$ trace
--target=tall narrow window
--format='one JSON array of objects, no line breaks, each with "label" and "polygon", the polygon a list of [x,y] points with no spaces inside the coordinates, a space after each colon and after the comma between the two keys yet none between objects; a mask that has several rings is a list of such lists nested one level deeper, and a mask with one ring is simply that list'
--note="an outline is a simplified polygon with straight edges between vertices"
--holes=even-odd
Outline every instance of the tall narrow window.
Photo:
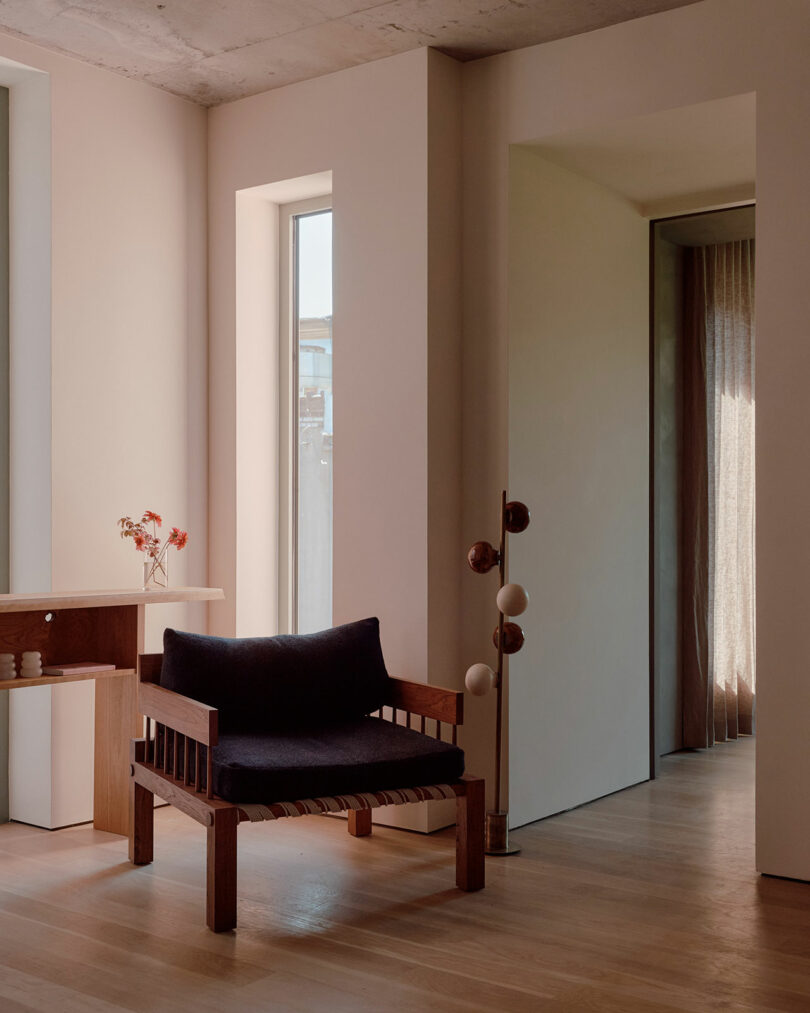
[{"label": "tall narrow window", "polygon": [[288,545],[286,575],[287,606],[286,629],[306,634],[332,625],[332,451],[333,447],[332,330],[332,210],[321,201],[317,208],[292,206],[282,218],[283,237],[289,251],[288,327],[283,330],[290,338],[281,374],[288,378],[287,426],[281,426],[284,442],[282,459],[287,458],[287,506],[284,539]]}]

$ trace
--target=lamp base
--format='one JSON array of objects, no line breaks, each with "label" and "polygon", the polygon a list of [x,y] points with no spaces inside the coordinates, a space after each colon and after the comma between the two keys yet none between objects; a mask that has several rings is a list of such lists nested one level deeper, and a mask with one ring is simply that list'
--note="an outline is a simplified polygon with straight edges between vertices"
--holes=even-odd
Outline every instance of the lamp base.
[{"label": "lamp base", "polygon": [[507,811],[487,811],[485,818],[485,853],[489,855],[508,855],[520,853],[520,847],[509,842],[508,815]]}]

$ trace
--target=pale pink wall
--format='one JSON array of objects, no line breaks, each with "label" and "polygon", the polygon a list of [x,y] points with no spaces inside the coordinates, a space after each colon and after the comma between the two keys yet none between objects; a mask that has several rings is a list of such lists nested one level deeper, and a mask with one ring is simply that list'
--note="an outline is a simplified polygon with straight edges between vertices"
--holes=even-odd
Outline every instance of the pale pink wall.
[{"label": "pale pink wall", "polygon": [[[45,590],[48,579],[55,590],[140,587],[142,557],[118,538],[116,519],[151,507],[192,533],[188,549],[170,561],[173,584],[207,583],[207,503],[206,111],[184,100],[14,39],[0,37],[0,56],[43,72],[50,87],[50,124],[47,103],[25,109],[25,115],[44,116],[51,143],[51,248],[38,250],[43,292],[23,293],[47,304],[50,273],[50,333],[14,334],[16,310],[12,308],[12,354],[37,340],[39,377],[51,373],[40,420],[50,415],[50,453],[19,426],[12,434],[13,455],[30,458],[31,489],[14,489],[20,513],[38,514],[41,541],[49,547],[44,559],[15,545],[15,589]],[[92,767],[92,696],[83,685],[38,690],[11,700],[11,816],[49,827],[92,818],[86,771]],[[205,606],[153,606],[147,612],[147,648],[159,649],[163,625],[205,629]],[[24,208],[12,209],[12,233],[26,229]],[[16,384],[11,391],[16,403],[41,393]],[[34,479],[38,489],[50,486],[50,502],[32,492]],[[24,167],[32,175],[48,171],[41,161]],[[12,120],[21,114],[12,89]]]},{"label": "pale pink wall", "polygon": [[[117,517],[151,507],[192,532],[189,549],[173,558],[172,582],[204,584],[207,578],[206,457],[206,110],[163,92],[11,38],[0,36],[0,56],[47,73],[50,77],[52,158],[52,582],[54,590],[137,586],[141,577],[136,552],[117,538]],[[165,613],[166,621],[204,625],[205,612],[178,606]],[[162,630],[161,615],[149,626],[154,638]]]},{"label": "pale pink wall", "polygon": [[[244,581],[236,567],[270,565],[250,552],[251,533],[241,524],[243,499],[254,493],[242,462],[271,452],[264,433],[245,431],[237,406],[250,389],[241,364],[245,353],[235,328],[235,194],[242,190],[331,170],[333,177],[334,239],[334,623],[378,614],[387,665],[391,673],[420,681],[458,684],[460,430],[459,393],[459,75],[456,63],[424,49],[213,109],[210,119],[210,287],[211,331],[210,454],[211,580],[226,588],[226,601],[211,610],[214,633],[276,633],[276,617],[269,594],[263,627],[258,628],[255,602],[240,600],[239,586],[260,586],[259,580]],[[443,815],[422,813],[414,826],[429,830]]]},{"label": "pale pink wall", "polygon": [[[810,497],[810,478],[801,461],[810,437],[806,390],[810,367],[807,336],[810,296],[802,264],[810,220],[806,167],[810,162],[810,68],[805,43],[810,34],[810,7],[802,0],[711,0],[703,3],[581,36],[473,63],[464,68],[464,505],[463,532],[470,542],[491,528],[491,502],[506,479],[507,413],[506,340],[509,144],[535,140],[561,131],[753,91],[757,93],[757,236],[758,604],[759,713],[757,795],[758,866],[763,872],[810,879],[810,756],[801,718],[810,708],[804,616],[810,603],[810,532],[802,509]],[[471,658],[486,649],[491,611],[489,596],[476,582],[465,582],[463,643]]]},{"label": "pale pink wall", "polygon": [[[210,495],[212,579],[226,588],[226,602],[211,611],[215,629],[226,634],[238,629],[240,602],[232,593],[236,585],[236,447],[250,445],[251,435],[236,430],[238,345],[235,340],[234,225],[235,194],[239,190],[329,170],[333,172],[334,242],[335,448],[334,511],[334,621],[341,622],[375,614],[381,617],[386,658],[392,671],[424,680],[427,667],[427,295],[427,54],[423,50],[214,108],[210,117],[211,441]],[[275,632],[276,616],[267,614],[265,632]]]},{"label": "pale pink wall", "polygon": [[[191,533],[188,547],[169,558],[172,584],[207,584],[207,493],[206,111],[158,90],[71,60],[48,56],[52,88],[53,148],[53,311],[52,352],[54,589],[138,586],[140,556],[116,536],[116,519],[149,508]],[[146,632],[156,650],[163,625],[204,628],[205,606],[150,607]]]},{"label": "pale pink wall", "polygon": [[427,282],[428,310],[428,396],[429,438],[427,468],[429,521],[427,547],[429,571],[428,604],[428,663],[431,682],[454,688],[463,688],[459,638],[461,577],[466,567],[464,547],[460,540],[462,459],[461,455],[461,135],[460,110],[462,65],[434,51],[428,51],[428,259]]}]

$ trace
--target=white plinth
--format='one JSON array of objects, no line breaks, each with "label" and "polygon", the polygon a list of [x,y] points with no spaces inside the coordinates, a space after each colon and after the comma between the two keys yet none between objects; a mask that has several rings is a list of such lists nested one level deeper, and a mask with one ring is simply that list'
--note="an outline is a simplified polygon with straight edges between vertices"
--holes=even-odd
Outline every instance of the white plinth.
[{"label": "white plinth", "polygon": [[94,725],[94,682],[87,681],[58,686],[40,686],[9,692],[9,815],[12,820],[52,830],[93,820]]}]

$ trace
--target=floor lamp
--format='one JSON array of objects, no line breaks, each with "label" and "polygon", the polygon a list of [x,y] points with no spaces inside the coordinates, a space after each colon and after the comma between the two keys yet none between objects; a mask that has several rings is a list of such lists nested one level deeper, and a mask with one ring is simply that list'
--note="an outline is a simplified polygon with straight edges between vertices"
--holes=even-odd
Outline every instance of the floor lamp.
[{"label": "floor lamp", "polygon": [[528,605],[528,594],[520,584],[506,583],[507,533],[520,533],[526,529],[530,521],[530,513],[525,504],[517,501],[507,502],[505,490],[501,493],[500,544],[497,550],[489,542],[476,542],[470,549],[466,558],[473,572],[483,574],[498,566],[499,576],[499,589],[496,596],[498,611],[498,624],[493,633],[493,643],[497,650],[497,670],[483,663],[476,663],[467,670],[465,684],[469,692],[475,695],[484,695],[494,686],[497,698],[495,747],[496,759],[495,790],[495,809],[486,813],[486,853],[492,855],[506,855],[519,853],[520,847],[510,844],[508,833],[508,812],[500,808],[501,781],[504,669],[503,658],[520,650],[524,642],[524,633],[519,625],[505,619],[522,614]]}]

